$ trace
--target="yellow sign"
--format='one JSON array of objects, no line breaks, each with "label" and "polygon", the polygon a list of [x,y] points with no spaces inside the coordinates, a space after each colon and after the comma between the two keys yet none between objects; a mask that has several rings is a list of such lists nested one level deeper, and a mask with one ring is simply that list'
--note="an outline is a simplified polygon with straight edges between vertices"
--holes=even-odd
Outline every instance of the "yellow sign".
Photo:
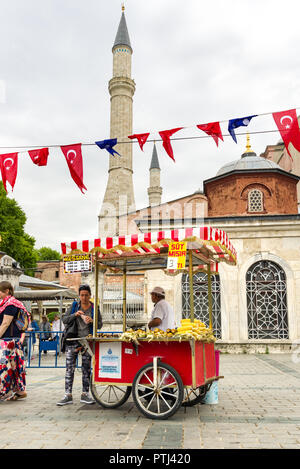
[{"label": "yellow sign", "polygon": [[168,256],[168,260],[167,269],[173,270],[178,269],[184,269],[185,267],[186,256],[187,248],[187,243],[185,242],[172,242],[169,246]]}]

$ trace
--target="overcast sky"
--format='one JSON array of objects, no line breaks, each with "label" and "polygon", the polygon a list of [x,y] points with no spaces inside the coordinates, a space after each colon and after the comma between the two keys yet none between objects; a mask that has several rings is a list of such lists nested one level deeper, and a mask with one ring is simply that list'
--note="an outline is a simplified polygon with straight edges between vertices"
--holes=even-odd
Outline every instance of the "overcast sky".
[{"label": "overcast sky", "polygon": [[[202,123],[300,107],[300,58],[298,52],[300,0],[216,0],[212,2],[172,0],[127,0],[125,14],[133,51],[132,62],[132,77],[136,83],[133,110],[133,133],[152,131],[150,138],[158,137],[157,131],[180,126],[193,126]],[[15,0],[11,2],[0,0],[1,9],[0,46],[0,153],[19,151],[8,147],[81,143],[88,143],[109,138],[110,106],[108,82],[112,76],[112,48],[121,16],[121,0]],[[36,247],[49,246],[60,251],[60,242],[95,238],[98,234],[98,218],[107,182],[109,160],[107,152],[92,146],[83,148],[84,182],[88,190],[84,196],[72,180],[64,157],[59,149],[51,149],[47,167],[36,167],[26,152],[20,153],[18,175],[14,191],[8,195],[16,199],[27,215],[26,231],[36,238]],[[159,141],[157,147],[161,169],[162,202],[192,193],[202,187],[203,180],[214,176],[221,166],[240,157],[245,148],[245,136],[240,136],[237,144],[228,136],[217,148],[212,138],[178,141],[173,143],[176,164],[166,154]],[[137,144],[133,145],[133,162],[136,209],[148,206],[149,168],[153,144],[147,143],[142,153]],[[259,155],[267,145],[278,143],[279,133],[255,135],[251,137],[252,148]],[[249,131],[276,130],[272,116],[256,117],[248,127]],[[178,136],[205,135],[194,127],[182,130]],[[226,122],[220,125],[224,133],[228,133]]]}]

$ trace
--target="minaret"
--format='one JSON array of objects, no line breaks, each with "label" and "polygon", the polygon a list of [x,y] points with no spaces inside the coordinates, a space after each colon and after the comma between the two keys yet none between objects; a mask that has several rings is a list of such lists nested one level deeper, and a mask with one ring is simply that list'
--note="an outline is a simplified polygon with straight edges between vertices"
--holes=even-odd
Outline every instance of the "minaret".
[{"label": "minaret", "polygon": [[[109,82],[109,91],[111,98],[110,131],[110,138],[116,138],[130,142],[132,141],[126,137],[132,134],[132,118],[133,114],[132,109],[133,97],[135,90],[135,83],[131,76],[131,63],[132,49],[130,41],[124,12],[125,8],[122,5],[122,13],[120,22],[114,44],[112,49],[113,57],[113,77]],[[133,186],[132,151],[132,143],[119,144],[114,147],[121,156],[109,156],[109,172],[107,185],[99,217],[99,237],[124,234],[119,232],[119,216],[135,210],[135,203]]]},{"label": "minaret", "polygon": [[148,190],[149,204],[151,207],[156,206],[161,204],[162,188],[160,185],[160,169],[158,157],[155,143],[154,143],[151,162],[150,168],[149,173],[150,171],[150,184]]}]

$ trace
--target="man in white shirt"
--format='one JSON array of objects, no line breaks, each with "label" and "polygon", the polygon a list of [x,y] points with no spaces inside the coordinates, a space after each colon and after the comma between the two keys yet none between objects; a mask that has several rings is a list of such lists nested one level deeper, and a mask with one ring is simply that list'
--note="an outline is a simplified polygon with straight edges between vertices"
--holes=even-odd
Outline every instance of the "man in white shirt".
[{"label": "man in white shirt", "polygon": [[148,324],[148,328],[153,330],[156,328],[166,331],[168,329],[175,329],[175,315],[173,310],[169,304],[165,299],[165,292],[163,288],[159,287],[156,287],[150,292],[152,301],[154,304],[154,308],[151,314],[151,319]]},{"label": "man in white shirt", "polygon": [[53,340],[56,336],[57,335],[56,332],[60,332],[64,331],[65,328],[63,323],[60,319],[59,315],[55,315],[52,324],[52,338]]}]

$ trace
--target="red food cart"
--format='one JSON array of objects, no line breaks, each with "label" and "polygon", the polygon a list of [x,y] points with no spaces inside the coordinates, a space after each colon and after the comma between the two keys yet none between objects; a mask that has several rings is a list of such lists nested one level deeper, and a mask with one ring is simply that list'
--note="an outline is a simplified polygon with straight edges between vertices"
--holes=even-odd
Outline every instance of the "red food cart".
[{"label": "red food cart", "polygon": [[195,228],[124,236],[112,238],[98,239],[91,241],[73,242],[69,245],[62,243],[62,254],[88,252],[94,254],[95,266],[95,304],[98,304],[98,281],[99,271],[123,272],[123,335],[111,333],[109,338],[97,331],[98,317],[94,317],[93,335],[80,340],[89,350],[93,358],[93,370],[91,382],[91,391],[95,399],[102,407],[115,408],[123,404],[131,393],[137,407],[144,416],[154,419],[165,419],[173,415],[181,405],[190,406],[200,403],[214,380],[220,379],[216,372],[216,365],[214,341],[208,340],[197,340],[193,337],[185,338],[176,334],[166,337],[144,337],[131,341],[125,340],[127,327],[126,322],[126,273],[156,269],[163,269],[166,273],[175,275],[183,270],[176,272],[167,270],[168,247],[171,242],[187,241],[186,270],[189,274],[190,286],[190,300],[191,322],[194,322],[193,287],[193,273],[200,271],[207,272],[208,279],[209,328],[212,328],[212,309],[211,274],[218,272],[218,263],[222,261],[232,265],[236,265],[236,253],[225,231],[208,227]]}]

